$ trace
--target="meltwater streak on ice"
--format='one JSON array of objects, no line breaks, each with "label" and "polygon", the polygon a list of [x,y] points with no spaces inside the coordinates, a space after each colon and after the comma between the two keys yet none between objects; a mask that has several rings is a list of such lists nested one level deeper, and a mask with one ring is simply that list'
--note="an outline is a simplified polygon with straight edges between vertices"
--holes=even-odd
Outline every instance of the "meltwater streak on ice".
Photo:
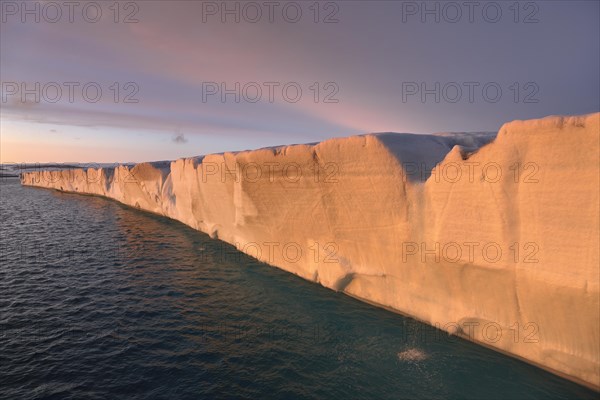
[{"label": "meltwater streak on ice", "polygon": [[[439,398],[507,399],[526,398],[594,398],[596,393],[539,369],[468,342],[437,333],[432,327],[357,301],[261,263],[216,240],[169,219],[130,209],[110,200],[24,187],[15,178],[0,180],[0,230],[2,239],[0,273],[0,399],[52,398],[128,398],[302,398],[426,399]],[[417,348],[427,358],[408,362],[399,359],[397,354]]]}]

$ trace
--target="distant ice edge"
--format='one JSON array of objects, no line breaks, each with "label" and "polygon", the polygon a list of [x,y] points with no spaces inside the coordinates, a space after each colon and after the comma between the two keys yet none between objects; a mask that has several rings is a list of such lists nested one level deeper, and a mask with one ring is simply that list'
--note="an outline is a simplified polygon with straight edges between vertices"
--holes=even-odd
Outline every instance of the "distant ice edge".
[{"label": "distant ice edge", "polygon": [[[287,146],[154,163],[108,168],[26,172],[21,175],[21,184],[108,197],[125,204],[178,220],[193,228],[234,245],[251,256],[325,286],[411,316],[454,333],[471,335],[472,340],[525,360],[590,387],[600,390],[599,164],[600,113],[579,116],[555,117],[506,123],[495,135],[443,134],[438,135],[376,134],[333,139],[316,144]],[[494,263],[492,250],[500,248],[502,257]],[[502,172],[495,180],[491,168]],[[489,175],[481,175],[487,165]]]}]

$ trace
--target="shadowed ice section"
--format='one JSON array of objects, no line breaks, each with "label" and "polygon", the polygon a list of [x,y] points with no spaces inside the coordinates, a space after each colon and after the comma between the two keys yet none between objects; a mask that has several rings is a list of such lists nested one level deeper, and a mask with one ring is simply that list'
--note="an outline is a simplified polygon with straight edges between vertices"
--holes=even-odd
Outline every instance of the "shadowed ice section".
[{"label": "shadowed ice section", "polygon": [[373,134],[396,158],[405,171],[406,177],[413,182],[425,182],[430,176],[432,171],[446,156],[455,146],[459,146],[461,154],[467,155],[475,152],[495,139],[497,132],[476,133],[441,133],[433,135],[420,135],[401,133],[383,133]]}]

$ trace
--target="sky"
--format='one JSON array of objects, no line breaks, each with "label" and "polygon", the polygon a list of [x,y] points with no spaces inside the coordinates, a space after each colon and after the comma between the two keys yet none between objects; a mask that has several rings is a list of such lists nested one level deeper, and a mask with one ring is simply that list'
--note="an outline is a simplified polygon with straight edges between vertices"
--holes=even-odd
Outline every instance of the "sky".
[{"label": "sky", "polygon": [[297,1],[217,2],[189,1],[2,1],[0,33],[0,162],[132,162],[162,160],[286,144],[316,142],[329,138],[376,132],[432,133],[454,131],[496,131],[507,121],[556,115],[586,114],[600,111],[600,1],[460,1],[456,2],[416,1]]}]

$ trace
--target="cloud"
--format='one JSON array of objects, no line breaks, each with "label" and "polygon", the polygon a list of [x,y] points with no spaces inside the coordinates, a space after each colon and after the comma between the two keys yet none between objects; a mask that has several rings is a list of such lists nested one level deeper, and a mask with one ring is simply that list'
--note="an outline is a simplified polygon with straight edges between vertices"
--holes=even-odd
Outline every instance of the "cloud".
[{"label": "cloud", "polygon": [[188,140],[185,138],[184,134],[179,133],[179,134],[174,135],[173,139],[172,139],[174,143],[182,144],[187,143]]},{"label": "cloud", "polygon": [[[149,132],[171,133],[174,137],[180,135],[180,129],[185,131],[188,137],[183,137],[186,141],[190,135],[223,135],[241,137],[271,136],[278,141],[288,142],[285,138],[291,138],[295,141],[309,141],[333,135],[362,133],[368,130],[341,125],[302,109],[298,109],[295,104],[283,104],[263,102],[248,104],[231,102],[225,103],[206,104],[194,98],[196,87],[175,85],[173,95],[177,94],[176,101],[165,101],[159,98],[159,90],[155,95],[151,95],[138,105],[106,103],[99,102],[92,104],[80,101],[78,104],[41,102],[30,109],[24,109],[20,105],[8,103],[0,109],[0,114],[3,120],[61,126],[85,127],[92,129],[111,128],[128,129]],[[269,115],[269,117],[257,118],[257,115]],[[182,127],[174,130],[174,126]],[[180,140],[175,143],[185,143]]]}]

